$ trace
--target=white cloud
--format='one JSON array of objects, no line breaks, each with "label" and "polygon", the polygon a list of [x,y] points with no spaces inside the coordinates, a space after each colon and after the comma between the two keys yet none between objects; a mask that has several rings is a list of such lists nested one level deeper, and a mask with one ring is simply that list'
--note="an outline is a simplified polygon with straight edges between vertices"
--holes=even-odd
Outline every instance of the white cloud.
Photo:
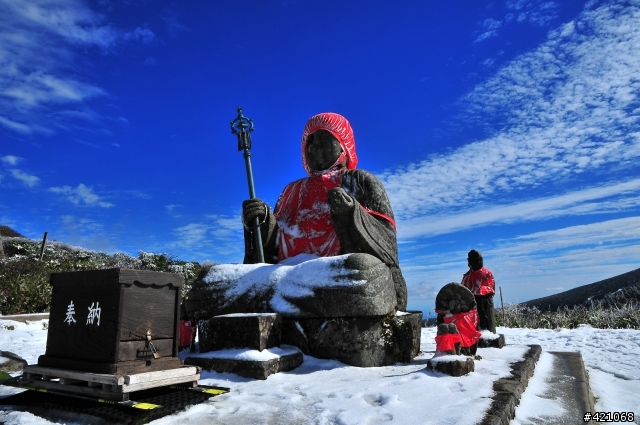
[{"label": "white cloud", "polygon": [[558,16],[557,13],[558,3],[546,0],[507,0],[505,4],[505,8],[507,12],[503,19],[499,20],[491,18],[488,18],[481,22],[482,29],[479,36],[473,42],[478,43],[492,37],[497,36],[500,29],[505,23],[508,24],[514,22],[521,23],[526,22],[534,26],[546,26]]},{"label": "white cloud", "polygon": [[148,42],[154,39],[154,33],[148,29],[140,28],[127,32],[114,27],[105,21],[105,17],[90,8],[82,0],[0,0],[0,28],[0,59],[0,126],[22,134],[51,131],[46,127],[52,127],[49,120],[62,118],[50,113],[57,105],[64,104],[69,108],[74,105],[82,105],[87,99],[106,95],[105,91],[82,76],[83,72],[76,60],[76,50],[81,49],[97,48],[106,53],[122,41]]},{"label": "white cloud", "polygon": [[640,154],[640,115],[637,111],[640,100],[640,55],[636,54],[640,41],[640,5],[635,2],[627,7],[613,4],[586,11],[576,20],[551,32],[547,41],[536,49],[517,58],[499,70],[494,77],[479,85],[459,102],[468,123],[484,123],[490,117],[498,131],[487,139],[468,144],[449,153],[436,155],[401,169],[386,171],[381,176],[399,221],[428,219],[433,214],[459,213],[484,204],[514,202],[509,196],[527,194],[580,177],[628,169],[637,165]]},{"label": "white cloud", "polygon": [[479,42],[483,41],[488,38],[498,35],[498,30],[502,25],[502,21],[495,20],[491,18],[487,18],[489,19],[485,19],[482,25],[483,29],[483,33],[476,38],[474,42]]},{"label": "white cloud", "polygon": [[524,1],[522,0],[508,0],[506,3],[506,8],[514,14],[518,22],[523,22],[525,21],[537,26],[547,26],[551,21],[557,17],[557,9],[559,6],[557,2],[545,0]]},{"label": "white cloud", "polygon": [[624,182],[599,186],[567,193],[560,195],[500,205],[477,205],[460,213],[446,212],[433,214],[426,220],[422,217],[398,221],[398,239],[405,239],[423,236],[431,236],[469,229],[481,226],[537,220],[544,220],[558,217],[608,213],[626,211],[636,209],[640,201],[640,178]]},{"label": "white cloud", "polygon": [[70,215],[64,215],[59,222],[59,228],[49,233],[49,237],[59,240],[65,241],[65,243],[88,249],[104,252],[115,251],[114,237],[114,233],[106,230],[103,224],[97,221],[86,218],[78,217]]},{"label": "white cloud", "polygon": [[[487,241],[481,246],[474,246],[483,252],[486,267],[493,271],[498,285],[505,291],[505,302],[518,302],[549,295],[548,288],[555,288],[557,292],[592,283],[636,269],[640,266],[640,217],[624,218],[533,233],[509,239]],[[429,293],[422,290],[430,284],[436,293],[444,285],[453,281],[458,283],[467,269],[466,258],[467,252],[471,247],[450,251],[429,250],[409,258],[401,258],[401,266],[407,283],[410,298],[428,298]]]},{"label": "white cloud", "polygon": [[204,220],[193,223],[189,223],[180,227],[173,229],[176,239],[170,246],[192,253],[192,255],[209,258],[215,257],[215,262],[241,262],[244,255],[243,230],[239,213],[236,215],[207,215]]},{"label": "white cloud", "polygon": [[209,224],[201,223],[191,223],[173,230],[178,239],[177,246],[188,247],[193,247],[204,243],[211,226]]},{"label": "white cloud", "polygon": [[6,155],[8,156],[0,157],[0,161],[11,166],[15,166],[16,165],[23,159],[21,158],[16,156],[10,155]]},{"label": "white cloud", "polygon": [[29,126],[9,119],[5,117],[0,116],[0,124],[7,128],[22,134],[30,134],[34,131]]},{"label": "white cloud", "polygon": [[79,184],[75,189],[69,186],[55,187],[49,188],[49,191],[55,193],[64,195],[69,201],[77,205],[98,206],[105,208],[108,208],[114,206],[114,204],[103,201],[101,197],[94,193],[92,188],[84,185],[85,184]]},{"label": "white cloud", "polygon": [[12,176],[17,179],[21,181],[26,185],[30,187],[32,187],[38,184],[40,180],[37,176],[30,175],[19,170],[15,169],[11,169],[10,171]]}]

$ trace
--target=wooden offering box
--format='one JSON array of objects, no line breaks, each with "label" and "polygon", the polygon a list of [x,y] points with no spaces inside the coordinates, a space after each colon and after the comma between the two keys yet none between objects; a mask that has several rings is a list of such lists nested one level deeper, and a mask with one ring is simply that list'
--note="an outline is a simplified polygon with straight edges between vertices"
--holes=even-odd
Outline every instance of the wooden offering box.
[{"label": "wooden offering box", "polygon": [[181,274],[125,269],[102,270],[55,273],[51,274],[52,295],[46,351],[38,360],[38,366],[59,368],[107,374],[125,374],[157,371],[182,367],[178,357],[180,292],[185,280]]}]

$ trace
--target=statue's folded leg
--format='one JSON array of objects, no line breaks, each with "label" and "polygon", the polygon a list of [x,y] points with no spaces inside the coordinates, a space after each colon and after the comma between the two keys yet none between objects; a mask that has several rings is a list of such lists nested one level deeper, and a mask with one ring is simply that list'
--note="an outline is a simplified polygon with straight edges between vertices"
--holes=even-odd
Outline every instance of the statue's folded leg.
[{"label": "statue's folded leg", "polygon": [[328,273],[330,277],[324,285],[308,282],[303,278],[295,284],[312,289],[312,294],[305,296],[297,296],[285,286],[278,287],[276,294],[297,308],[298,312],[287,314],[293,317],[352,317],[385,316],[395,311],[396,301],[396,291],[392,273],[389,267],[376,257],[363,253],[356,253],[332,257]]},{"label": "statue's folded leg", "polygon": [[212,267],[208,274],[195,282],[185,303],[189,317],[204,319],[223,314],[272,312],[279,313],[286,317],[350,317],[383,316],[395,311],[396,293],[392,272],[382,261],[369,254],[359,253],[330,257],[316,258],[293,265],[279,264],[274,265],[258,264],[223,264]]}]

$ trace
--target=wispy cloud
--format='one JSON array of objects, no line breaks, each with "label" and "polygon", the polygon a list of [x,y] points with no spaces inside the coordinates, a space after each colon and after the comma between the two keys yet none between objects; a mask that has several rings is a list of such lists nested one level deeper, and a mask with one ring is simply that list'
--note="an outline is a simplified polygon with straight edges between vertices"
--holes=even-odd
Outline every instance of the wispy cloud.
[{"label": "wispy cloud", "polygon": [[447,212],[432,214],[427,221],[422,217],[399,221],[398,226],[400,239],[439,235],[481,226],[549,219],[558,217],[619,212],[637,209],[640,201],[640,178],[624,182],[599,186],[550,197],[546,197],[500,205],[491,205],[483,204],[474,206],[471,210],[459,213]]},{"label": "wispy cloud", "polygon": [[[172,230],[176,238],[170,245],[181,250],[190,252],[199,257],[208,258],[217,262],[238,262],[242,260],[244,254],[243,231],[239,213],[235,215],[207,215],[204,220],[184,225]],[[212,258],[215,254],[216,258]]]},{"label": "wispy cloud", "polygon": [[36,176],[28,174],[20,170],[16,169],[11,169],[10,171],[12,176],[26,185],[30,187],[34,187],[39,183],[40,179]]},{"label": "wispy cloud", "polygon": [[[505,301],[522,301],[540,297],[594,282],[636,269],[640,264],[640,217],[629,217],[527,234],[510,239],[489,240],[480,248],[485,258],[485,265],[493,271],[497,282],[505,291]],[[459,282],[467,267],[466,260],[467,250],[442,250],[416,255],[401,262],[404,276],[407,280],[409,297],[428,298],[429,291],[423,290],[431,285],[437,291],[444,285],[452,281]],[[519,294],[516,300],[513,294]]]},{"label": "wispy cloud", "polygon": [[389,194],[396,214],[400,220],[425,218],[434,213],[458,212],[476,208],[479,203],[508,202],[510,196],[527,193],[580,176],[626,169],[635,165],[640,154],[640,55],[636,54],[640,41],[640,7],[613,4],[586,11],[577,19],[550,33],[548,40],[538,48],[517,58],[498,71],[494,77],[479,85],[460,102],[466,119],[469,124],[486,122],[488,116],[498,120],[490,123],[501,130],[485,140],[468,144],[450,153],[437,155],[404,168],[385,172],[381,176]]},{"label": "wispy cloud", "polygon": [[482,28],[473,43],[479,43],[489,38],[497,36],[500,28],[507,24],[514,23],[528,23],[534,26],[548,26],[557,16],[557,10],[559,6],[557,2],[546,0],[507,0],[504,6],[506,13],[500,19],[488,18],[479,24]]},{"label": "wispy cloud", "polygon": [[55,187],[49,188],[49,191],[55,193],[64,195],[66,199],[76,205],[97,206],[105,208],[113,207],[115,204],[103,201],[101,197],[93,192],[93,188],[80,184],[75,189],[69,186]]},{"label": "wispy cloud", "polygon": [[50,232],[50,237],[53,239],[62,240],[71,245],[74,245],[89,249],[105,252],[115,251],[114,233],[107,230],[102,223],[87,218],[68,215],[63,215],[57,222],[59,227]]},{"label": "wispy cloud", "polygon": [[0,161],[11,166],[14,166],[18,164],[22,159],[22,158],[16,156],[10,155],[6,155],[8,156],[0,157]]},{"label": "wispy cloud", "polygon": [[502,22],[491,18],[484,19],[482,26],[484,31],[478,36],[474,42],[479,42],[483,41],[488,38],[498,35],[498,29],[502,26]]},{"label": "wispy cloud", "polygon": [[76,49],[96,48],[107,54],[117,43],[128,41],[149,42],[154,39],[154,32],[145,28],[137,28],[131,31],[124,31],[109,24],[104,16],[91,9],[81,0],[26,0],[22,1],[0,0],[0,27],[4,28],[0,34],[0,56],[2,60],[0,67],[0,126],[24,135],[51,131],[46,123],[56,116],[48,114],[56,109],[56,105],[64,105],[67,110],[73,105],[81,105],[88,99],[106,94],[104,90],[88,79],[81,76],[83,72],[76,62]]}]

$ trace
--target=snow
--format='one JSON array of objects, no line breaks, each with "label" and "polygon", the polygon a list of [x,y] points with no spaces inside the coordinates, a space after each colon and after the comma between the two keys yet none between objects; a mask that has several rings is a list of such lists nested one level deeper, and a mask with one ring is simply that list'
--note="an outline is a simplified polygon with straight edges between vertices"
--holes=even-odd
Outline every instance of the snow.
[{"label": "snow", "polygon": [[274,347],[265,349],[261,351],[249,349],[231,349],[219,350],[201,353],[190,353],[186,352],[179,357],[183,358],[187,357],[210,358],[229,359],[233,360],[254,361],[266,361],[279,358],[283,356],[295,354],[301,351],[297,348],[292,346],[283,345],[280,347]]},{"label": "snow", "polygon": [[313,296],[313,289],[323,287],[342,287],[363,285],[367,282],[363,280],[349,279],[357,271],[344,269],[343,264],[349,254],[330,257],[320,257],[310,254],[300,254],[274,265],[262,263],[254,264],[221,264],[212,267],[203,279],[204,283],[226,288],[225,295],[227,299],[234,299],[247,292],[265,292],[272,286],[275,291],[270,303],[273,310],[280,313],[298,313],[299,309],[285,299]]},{"label": "snow", "polygon": [[499,339],[500,335],[499,333],[493,333],[490,331],[486,330],[482,330],[481,333],[481,339],[490,340],[492,340]]},{"label": "snow", "polygon": [[[562,416],[565,409],[561,400],[552,398],[548,393],[552,356],[548,351],[581,351],[589,375],[590,385],[595,396],[597,411],[634,411],[636,423],[640,423],[640,330],[605,330],[583,326],[572,330],[516,329],[498,328],[498,332],[504,334],[508,345],[502,349],[487,348],[477,350],[483,359],[475,361],[476,372],[457,378],[426,370],[426,361],[434,356],[436,328],[422,328],[422,353],[410,363],[374,368],[351,367],[337,361],[304,356],[304,363],[293,371],[274,374],[266,380],[255,380],[226,373],[202,372],[200,384],[230,387],[231,392],[163,418],[153,421],[152,425],[186,424],[193,425],[216,424],[383,424],[474,424],[482,419],[491,402],[493,380],[509,375],[509,364],[519,360],[529,344],[541,344],[543,351],[535,372],[517,410],[513,425],[541,423],[539,417],[544,411],[545,419]],[[15,352],[33,365],[45,350],[47,333],[43,321],[23,323],[0,318],[0,350]],[[10,410],[5,406],[0,408],[0,423],[7,425],[34,425],[64,423],[69,425],[93,423],[88,416],[66,415],[63,422],[44,413],[42,418],[29,413]],[[283,346],[262,351],[267,355],[280,355],[293,347]],[[0,397],[5,397],[21,390],[0,385]],[[240,356],[241,350],[226,350],[227,354]],[[181,357],[197,355],[183,350]]]},{"label": "snow", "polygon": [[215,317],[256,317],[271,316],[275,316],[278,314],[274,313],[229,313],[231,314],[219,315]]}]

